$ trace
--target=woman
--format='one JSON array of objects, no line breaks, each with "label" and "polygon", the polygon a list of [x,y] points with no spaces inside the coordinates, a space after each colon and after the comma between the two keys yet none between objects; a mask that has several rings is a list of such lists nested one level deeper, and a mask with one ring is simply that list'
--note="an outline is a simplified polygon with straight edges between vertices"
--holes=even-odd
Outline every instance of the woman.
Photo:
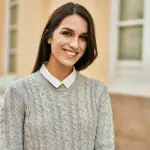
[{"label": "woman", "polygon": [[76,4],[70,2],[61,6],[53,12],[43,32],[35,65],[32,74],[16,81],[6,90],[4,98],[4,106],[2,120],[2,140],[4,149],[9,150],[91,150],[114,150],[114,140],[112,114],[111,106],[109,96],[105,87],[104,84],[97,80],[84,76],[78,72],[86,68],[94,61],[97,56],[97,51],[93,19],[89,13],[83,6]]}]

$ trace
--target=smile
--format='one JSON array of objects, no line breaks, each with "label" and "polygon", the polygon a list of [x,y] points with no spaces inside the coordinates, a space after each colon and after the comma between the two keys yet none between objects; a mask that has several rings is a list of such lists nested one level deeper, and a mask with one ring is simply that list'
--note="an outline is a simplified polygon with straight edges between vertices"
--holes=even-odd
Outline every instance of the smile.
[{"label": "smile", "polygon": [[77,53],[70,52],[67,51],[67,54],[71,56],[77,55],[75,54]]},{"label": "smile", "polygon": [[68,50],[64,50],[67,56],[72,58],[73,57],[77,55],[77,52],[73,52]]}]

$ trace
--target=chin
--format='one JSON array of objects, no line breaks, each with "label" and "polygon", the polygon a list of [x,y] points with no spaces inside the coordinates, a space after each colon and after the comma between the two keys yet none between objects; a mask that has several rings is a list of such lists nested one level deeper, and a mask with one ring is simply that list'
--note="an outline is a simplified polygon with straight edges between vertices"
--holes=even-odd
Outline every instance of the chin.
[{"label": "chin", "polygon": [[60,64],[62,64],[66,67],[70,68],[74,67],[75,63],[69,62],[71,63],[67,62],[63,62]]},{"label": "chin", "polygon": [[64,64],[65,67],[72,68],[74,67],[74,65]]}]

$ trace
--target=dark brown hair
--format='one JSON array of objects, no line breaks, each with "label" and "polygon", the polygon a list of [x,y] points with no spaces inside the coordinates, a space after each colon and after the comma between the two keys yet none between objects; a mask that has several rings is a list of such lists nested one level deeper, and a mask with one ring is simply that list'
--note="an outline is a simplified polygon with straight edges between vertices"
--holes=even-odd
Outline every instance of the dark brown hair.
[{"label": "dark brown hair", "polygon": [[32,73],[38,71],[43,63],[49,60],[51,53],[51,46],[47,41],[51,36],[54,31],[59,25],[64,18],[70,15],[77,14],[87,21],[88,25],[88,31],[87,46],[86,50],[84,54],[78,61],[75,65],[74,65],[77,71],[80,71],[85,69],[86,68],[94,61],[98,54],[97,49],[97,47],[95,35],[95,30],[94,23],[92,17],[85,7],[82,6],[78,4],[75,4],[71,2],[70,2],[61,6],[54,11],[50,17],[50,18],[47,23],[42,34],[42,35],[39,47],[38,53],[34,67],[32,71]]}]

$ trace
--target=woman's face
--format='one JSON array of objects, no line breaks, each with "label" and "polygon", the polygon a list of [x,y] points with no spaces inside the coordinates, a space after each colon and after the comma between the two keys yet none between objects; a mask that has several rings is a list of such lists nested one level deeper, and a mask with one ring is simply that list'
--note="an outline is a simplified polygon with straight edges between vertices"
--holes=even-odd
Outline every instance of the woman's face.
[{"label": "woman's face", "polygon": [[50,62],[52,61],[56,63],[58,63],[69,68],[74,66],[74,65],[83,55],[85,51],[87,46],[88,26],[87,22],[81,17],[79,15],[73,14],[75,15],[71,15],[64,18],[60,24],[55,30],[52,35],[48,40],[48,43],[51,44],[51,51]]}]

